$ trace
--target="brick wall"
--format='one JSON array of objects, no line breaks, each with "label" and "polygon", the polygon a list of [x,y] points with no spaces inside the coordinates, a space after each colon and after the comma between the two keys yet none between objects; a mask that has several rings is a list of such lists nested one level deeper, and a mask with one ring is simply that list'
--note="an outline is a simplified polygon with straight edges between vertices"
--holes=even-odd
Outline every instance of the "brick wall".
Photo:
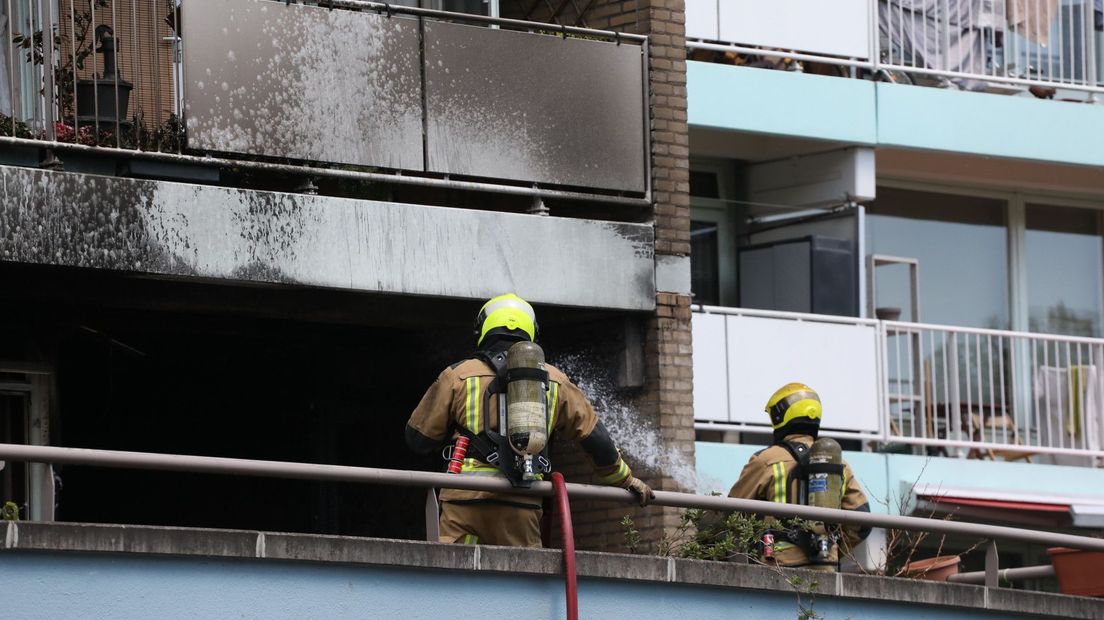
[{"label": "brick wall", "polygon": [[[686,93],[685,11],[683,0],[596,0],[580,15],[576,13],[576,3],[517,1],[503,7],[504,16],[649,35],[652,165],[656,250],[657,255],[689,256],[689,159]],[[693,464],[694,442],[692,387],[692,358],[689,295],[658,292],[656,312],[645,321],[645,386],[630,398],[641,420],[657,430],[667,449],[674,448]],[[655,549],[665,530],[670,532],[678,525],[680,510],[651,507],[643,510],[625,506],[576,501],[573,505],[577,543],[583,549],[624,550],[623,529],[619,523],[624,515],[632,515],[646,548]],[[570,481],[591,482],[589,463],[579,449],[569,444],[557,444],[552,452],[556,465]],[[635,474],[657,489],[680,490],[676,481],[664,472],[652,471],[629,459]]]}]

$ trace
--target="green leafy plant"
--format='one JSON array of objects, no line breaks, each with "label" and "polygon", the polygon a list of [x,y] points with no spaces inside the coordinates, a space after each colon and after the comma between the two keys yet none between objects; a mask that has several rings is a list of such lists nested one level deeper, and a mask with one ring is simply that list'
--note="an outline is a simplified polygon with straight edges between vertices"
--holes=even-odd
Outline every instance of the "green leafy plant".
[{"label": "green leafy plant", "polygon": [[819,615],[814,609],[815,603],[815,597],[820,585],[820,581],[813,579],[809,579],[797,574],[791,574],[786,577],[787,582],[793,590],[797,593],[798,601],[798,609],[797,620],[822,620],[823,616]]},{"label": "green leafy plant", "polygon": [[630,553],[637,553],[641,539],[639,531],[635,528],[635,524],[631,516],[625,515],[620,523],[623,529],[623,533],[627,547]]}]

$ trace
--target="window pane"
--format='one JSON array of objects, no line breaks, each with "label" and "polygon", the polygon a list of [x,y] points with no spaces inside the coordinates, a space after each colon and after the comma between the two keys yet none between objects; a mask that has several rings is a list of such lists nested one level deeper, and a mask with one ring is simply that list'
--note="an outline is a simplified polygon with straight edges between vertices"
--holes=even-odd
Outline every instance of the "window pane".
[{"label": "window pane", "polygon": [[711,172],[699,171],[691,170],[689,183],[690,187],[690,194],[693,196],[718,199],[716,198],[720,198],[720,192],[718,174]]},{"label": "window pane", "polygon": [[[1007,256],[1007,231],[1005,223],[1005,203],[999,200],[885,188],[878,188],[878,198],[867,210],[867,246],[870,253],[918,259],[919,263],[920,318],[923,322],[975,327],[1004,328],[1009,327]],[[877,307],[898,307],[904,310],[902,320],[916,320],[908,316],[909,300],[909,283],[906,269],[879,268],[876,273]]]},{"label": "window pane", "polygon": [[691,286],[694,303],[709,305],[719,305],[718,236],[718,225],[712,222],[696,221],[691,221]]},{"label": "window pane", "polygon": [[1101,300],[1104,258],[1100,224],[1100,212],[1094,210],[1028,204],[1027,210],[1026,252],[1027,258],[1027,288],[1030,331],[1078,336],[1101,336]]}]

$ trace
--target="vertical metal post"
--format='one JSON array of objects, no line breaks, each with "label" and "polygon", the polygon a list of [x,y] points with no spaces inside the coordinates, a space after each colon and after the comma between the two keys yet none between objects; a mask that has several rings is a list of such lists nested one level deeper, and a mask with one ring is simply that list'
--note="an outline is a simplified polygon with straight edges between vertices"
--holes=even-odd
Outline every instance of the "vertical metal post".
[{"label": "vertical metal post", "polygon": [[77,48],[80,44],[76,40],[75,0],[68,0],[69,4],[70,30],[71,65],[72,75],[72,101],[73,105],[72,112],[73,116],[72,123],[72,131],[73,129],[72,141],[77,142],[79,138],[78,102],[77,87],[78,76],[77,73]]},{"label": "vertical metal post", "polygon": [[[958,332],[951,332],[948,347],[950,351],[949,374],[951,394],[948,414],[950,418],[953,440],[962,441],[961,406],[961,391],[959,365],[958,338]],[[963,449],[956,446],[955,451],[960,457]]]},{"label": "vertical metal post", "polygon": [[995,540],[990,540],[987,544],[986,550],[985,569],[985,586],[989,588],[994,588],[999,587],[999,559],[997,545]]},{"label": "vertical metal post", "polygon": [[429,487],[426,491],[425,517],[426,525],[426,540],[429,542],[439,542],[439,535],[440,531],[439,520],[439,510],[438,501],[435,488]]},{"label": "vertical metal post", "polygon": [[[27,433],[27,440],[30,445],[50,445],[50,395],[52,384],[52,375],[44,374],[29,375],[31,390],[28,395],[29,407],[29,423]],[[29,518],[35,521],[53,521],[55,503],[53,466],[48,463],[29,463],[28,468],[30,476],[30,485],[28,490]]]},{"label": "vertical metal post", "polygon": [[951,63],[947,63],[947,56],[951,51],[951,3],[947,0],[943,0],[943,48],[940,52],[940,66],[937,66],[938,70],[945,71],[951,71]]},{"label": "vertical metal post", "polygon": [[7,42],[8,48],[8,69],[11,127],[11,135],[16,137],[16,119],[21,116],[20,112],[17,108],[15,72],[17,66],[15,62],[16,49],[13,42],[15,19],[13,8],[12,0],[7,0],[8,30]]},{"label": "vertical metal post", "polygon": [[[112,75],[103,77],[110,78],[113,82],[114,96],[114,112],[115,124],[114,131],[116,148],[121,148],[121,124],[119,102],[119,62],[120,58],[118,40],[119,42],[119,34],[116,11],[116,0],[111,0],[111,24],[113,43],[113,52],[115,56],[115,67]],[[106,62],[105,64],[105,74],[106,72]]]},{"label": "vertical metal post", "polygon": [[[52,8],[54,0],[39,0],[40,10],[40,27],[42,31],[43,75],[43,118],[45,125],[45,138],[49,141],[56,141],[57,97],[55,79],[54,42],[54,21]],[[51,169],[61,169],[61,163],[52,149],[45,149],[40,167]]]}]

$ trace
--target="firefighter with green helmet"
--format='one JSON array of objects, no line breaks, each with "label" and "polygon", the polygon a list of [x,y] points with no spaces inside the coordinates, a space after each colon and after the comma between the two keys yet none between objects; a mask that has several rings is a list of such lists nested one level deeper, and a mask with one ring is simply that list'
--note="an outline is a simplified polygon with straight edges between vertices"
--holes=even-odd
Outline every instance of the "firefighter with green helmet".
[{"label": "firefighter with green helmet", "polygon": [[[479,311],[474,325],[475,354],[446,368],[430,386],[409,419],[406,430],[406,444],[414,451],[425,455],[444,448],[443,456],[450,461],[449,471],[457,474],[504,477],[516,487],[525,487],[552,470],[547,451],[552,435],[577,441],[591,459],[599,482],[631,490],[644,506],[653,496],[651,489],[633,475],[587,398],[560,370],[544,362],[543,352],[537,344],[538,326],[532,306],[513,293],[492,297]],[[540,547],[541,501],[527,495],[446,489],[440,492],[440,542]]]},{"label": "firefighter with green helmet", "polygon": [[[817,438],[823,409],[819,396],[809,385],[790,383],[775,391],[765,407],[773,428],[773,444],[752,456],[729,493],[730,497],[817,506],[869,512],[869,504],[850,467],[843,459],[838,443],[829,438]],[[763,560],[784,566],[798,566],[830,571],[838,566],[840,542],[852,548],[868,536],[870,529],[851,526],[839,528],[817,524],[809,531],[778,526],[763,537]]]}]

